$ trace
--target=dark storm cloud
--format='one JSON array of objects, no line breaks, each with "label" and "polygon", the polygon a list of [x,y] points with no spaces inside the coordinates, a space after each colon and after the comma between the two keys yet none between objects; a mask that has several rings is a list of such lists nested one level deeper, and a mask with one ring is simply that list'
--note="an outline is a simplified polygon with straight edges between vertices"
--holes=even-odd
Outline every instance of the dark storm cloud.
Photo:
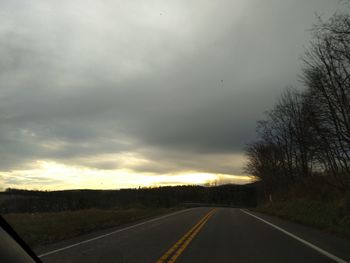
[{"label": "dark storm cloud", "polygon": [[[309,39],[309,29],[315,20],[314,12],[328,16],[340,7],[338,1],[321,0],[303,1],[254,0],[246,1],[152,1],[146,5],[140,1],[118,1],[112,4],[106,1],[25,1],[10,0],[0,3],[0,170],[5,171],[27,165],[36,160],[45,159],[103,169],[127,168],[142,172],[164,173],[191,170],[232,174],[240,172],[244,144],[254,138],[255,124],[265,110],[271,107],[280,90],[294,83],[299,69],[299,58]],[[122,167],[118,159],[112,160],[93,159],[97,155],[131,153],[142,157],[146,162]]]}]

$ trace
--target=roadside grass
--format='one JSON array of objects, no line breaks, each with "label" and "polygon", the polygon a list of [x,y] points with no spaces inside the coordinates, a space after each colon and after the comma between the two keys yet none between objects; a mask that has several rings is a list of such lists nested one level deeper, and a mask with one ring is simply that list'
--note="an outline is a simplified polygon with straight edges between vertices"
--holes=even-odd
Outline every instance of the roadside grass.
[{"label": "roadside grass", "polygon": [[301,194],[300,191],[306,189],[299,189],[296,194],[294,188],[294,191],[285,192],[282,197],[278,196],[275,200],[258,205],[255,209],[257,211],[277,216],[289,220],[311,226],[328,231],[340,234],[344,236],[350,237],[350,193],[340,195],[332,193],[328,191],[324,194],[315,195],[309,192],[308,194]]},{"label": "roadside grass", "polygon": [[27,213],[5,214],[3,216],[7,221],[30,247],[34,248],[38,246],[47,244],[78,236],[87,233],[120,225],[155,216],[172,212],[180,208],[129,208],[127,209],[103,210],[97,209],[93,209],[74,211],[69,211],[53,213]]}]

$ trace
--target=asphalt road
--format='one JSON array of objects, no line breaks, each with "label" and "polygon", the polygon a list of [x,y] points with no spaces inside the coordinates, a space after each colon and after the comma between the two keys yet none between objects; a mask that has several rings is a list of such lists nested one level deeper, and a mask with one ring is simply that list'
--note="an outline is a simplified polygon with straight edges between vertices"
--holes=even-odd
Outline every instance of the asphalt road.
[{"label": "asphalt road", "polygon": [[270,262],[350,262],[350,240],[334,236],[320,231],[272,217],[234,208],[194,208],[142,222],[122,228],[105,231],[84,236],[49,246],[38,252],[43,262],[125,262],[129,263],[150,262],[154,263],[169,262]]}]

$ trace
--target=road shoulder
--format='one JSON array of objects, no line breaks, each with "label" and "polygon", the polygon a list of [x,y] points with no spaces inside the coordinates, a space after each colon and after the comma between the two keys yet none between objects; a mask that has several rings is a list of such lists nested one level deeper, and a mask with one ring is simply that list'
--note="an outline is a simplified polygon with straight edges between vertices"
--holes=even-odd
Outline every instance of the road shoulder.
[{"label": "road shoulder", "polygon": [[250,210],[245,210],[248,212],[291,233],[300,238],[308,242],[345,260],[350,261],[350,239],[346,237],[342,237],[314,228],[273,216]]}]

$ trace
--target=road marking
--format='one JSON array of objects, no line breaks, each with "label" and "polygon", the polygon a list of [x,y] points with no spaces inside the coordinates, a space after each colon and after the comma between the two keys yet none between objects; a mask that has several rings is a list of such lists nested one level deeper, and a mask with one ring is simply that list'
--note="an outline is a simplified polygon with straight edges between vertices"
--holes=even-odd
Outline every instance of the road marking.
[{"label": "road marking", "polygon": [[243,212],[265,223],[276,229],[293,238],[306,245],[329,258],[339,263],[348,263],[348,262],[326,251],[307,241],[275,225],[259,217],[244,210],[240,209]]},{"label": "road marking", "polygon": [[203,221],[207,218],[212,211],[212,210],[208,213],[202,218],[181,238],[157,261],[159,262],[163,262],[163,260],[166,260],[184,241]]},{"label": "road marking", "polygon": [[146,221],[127,227],[105,234],[89,239],[80,242],[67,246],[57,249],[38,255],[39,259],[40,258],[56,253],[75,247],[84,244],[112,235],[118,233],[131,229],[141,226],[148,223],[158,221],[168,217],[183,213],[191,210],[193,209],[187,209],[169,214],[159,217]]},{"label": "road marking", "polygon": [[202,218],[181,238],[156,262],[158,263],[162,262],[165,260],[178,248],[191,233],[208,217],[213,211],[213,209]]},{"label": "road marking", "polygon": [[204,222],[197,228],[185,242],[177,251],[168,262],[172,262],[172,263],[176,261],[176,260],[182,253],[190,243],[193,239],[199,232],[201,229],[209,219],[212,216],[213,212],[210,216],[206,218]]},{"label": "road marking", "polygon": [[[216,209],[213,209],[209,212],[203,217],[188,231],[160,258],[156,263],[173,262],[177,261],[176,260],[182,253],[205,224],[214,213],[215,213]],[[169,258],[172,254],[172,256],[169,260]]]}]

